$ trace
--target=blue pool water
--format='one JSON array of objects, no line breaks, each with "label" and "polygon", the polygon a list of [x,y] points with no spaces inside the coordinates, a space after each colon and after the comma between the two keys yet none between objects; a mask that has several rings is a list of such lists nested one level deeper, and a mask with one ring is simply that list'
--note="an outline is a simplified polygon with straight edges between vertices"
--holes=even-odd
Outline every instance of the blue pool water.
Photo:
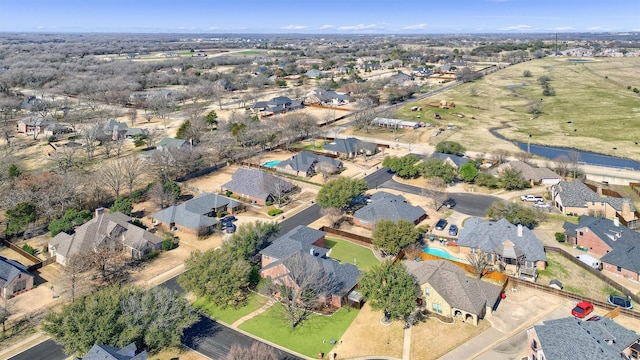
[{"label": "blue pool water", "polygon": [[446,251],[438,248],[425,247],[422,252],[432,255],[451,260],[464,263],[468,263],[468,262],[462,259],[453,256]]},{"label": "blue pool water", "polygon": [[272,168],[274,167],[282,161],[280,160],[272,160],[264,163],[263,166],[268,168]]}]

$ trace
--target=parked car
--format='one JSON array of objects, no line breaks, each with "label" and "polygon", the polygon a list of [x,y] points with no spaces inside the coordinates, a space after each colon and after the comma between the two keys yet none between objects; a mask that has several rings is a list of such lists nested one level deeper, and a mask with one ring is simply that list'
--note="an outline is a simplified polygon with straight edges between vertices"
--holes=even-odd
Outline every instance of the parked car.
[{"label": "parked car", "polygon": [[437,230],[441,231],[445,229],[448,223],[447,220],[443,219],[440,219],[437,223],[435,227],[435,230]]},{"label": "parked car", "polygon": [[583,318],[589,314],[593,311],[594,307],[592,303],[585,301],[581,301],[583,302],[580,302],[572,309],[571,314],[576,317],[581,318]]},{"label": "parked car", "polygon": [[453,224],[452,223],[449,229],[449,235],[452,236],[457,236],[458,232],[458,228],[457,225]]},{"label": "parked car", "polygon": [[221,223],[225,223],[230,222],[237,221],[237,219],[236,217],[232,215],[229,215],[224,217],[219,220]]},{"label": "parked car", "polygon": [[228,222],[226,228],[225,228],[227,233],[230,234],[235,233],[236,231],[236,225],[231,222]]},{"label": "parked car", "polygon": [[456,203],[454,199],[452,198],[450,198],[443,202],[443,205],[450,209],[454,207],[455,207]]},{"label": "parked car", "polygon": [[633,307],[631,301],[627,298],[621,296],[611,295],[608,298],[608,302],[613,305],[618,306],[625,309],[632,309]]},{"label": "parked car", "polygon": [[533,207],[544,208],[550,208],[550,206],[549,204],[542,201],[541,201],[534,203]]},{"label": "parked car", "polygon": [[529,195],[523,195],[520,197],[521,201],[534,202],[544,202],[544,201],[543,197],[539,196]]}]

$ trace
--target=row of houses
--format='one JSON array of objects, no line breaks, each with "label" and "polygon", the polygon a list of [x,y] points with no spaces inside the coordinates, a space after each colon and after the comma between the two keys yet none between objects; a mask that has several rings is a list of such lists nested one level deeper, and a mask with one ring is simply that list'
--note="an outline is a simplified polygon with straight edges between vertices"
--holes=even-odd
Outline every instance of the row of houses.
[{"label": "row of houses", "polygon": [[[70,127],[60,123],[49,117],[30,116],[19,120],[17,124],[17,131],[28,135],[37,134],[43,134],[46,136],[50,136],[68,133],[72,131]],[[147,134],[149,130],[138,128],[129,128],[127,124],[119,122],[114,119],[110,119],[97,125],[100,132],[99,137],[106,137],[115,140],[127,138],[133,138],[137,135],[142,134]]]}]

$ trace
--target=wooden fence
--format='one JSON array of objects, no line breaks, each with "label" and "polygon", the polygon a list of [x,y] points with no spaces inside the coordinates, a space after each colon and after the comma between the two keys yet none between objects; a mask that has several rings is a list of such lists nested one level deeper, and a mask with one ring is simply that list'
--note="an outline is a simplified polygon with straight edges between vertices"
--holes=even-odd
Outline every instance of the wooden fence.
[{"label": "wooden fence", "polygon": [[372,239],[367,237],[355,234],[326,226],[322,226],[319,230],[334,235],[341,237],[347,240],[352,241],[360,245],[363,245],[372,248]]},{"label": "wooden fence", "polygon": [[565,250],[561,248],[545,246],[544,248],[545,252],[552,252],[557,253],[561,255],[587,271],[595,276],[599,279],[604,282],[608,285],[624,294],[625,296],[629,296],[635,303],[640,303],[640,297],[635,294],[614,280],[610,278],[605,275],[599,270],[597,270],[587,265]]},{"label": "wooden fence", "polygon": [[[520,286],[536,289],[553,295],[574,300],[578,302],[583,301],[588,301],[596,306],[601,307],[609,311],[613,310],[617,307],[605,301],[589,298],[581,295],[539,284],[519,279],[515,277],[509,276],[508,283],[512,288],[516,289]],[[619,313],[636,319],[640,319],[640,312],[626,309],[619,309]]]},{"label": "wooden fence", "polygon": [[630,182],[629,185],[634,192],[638,195],[640,196],[640,183]]},{"label": "wooden fence", "polygon": [[4,245],[19,253],[22,256],[26,258],[35,263],[39,263],[43,260],[27,252],[20,247],[6,240],[3,240]]}]

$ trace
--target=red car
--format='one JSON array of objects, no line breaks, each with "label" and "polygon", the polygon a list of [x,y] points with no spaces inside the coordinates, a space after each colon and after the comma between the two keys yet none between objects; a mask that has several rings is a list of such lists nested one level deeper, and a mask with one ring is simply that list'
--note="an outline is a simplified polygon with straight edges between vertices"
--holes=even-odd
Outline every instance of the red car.
[{"label": "red car", "polygon": [[584,301],[579,303],[573,308],[571,312],[573,316],[580,318],[583,318],[592,312],[594,308],[593,304],[589,302]]}]

